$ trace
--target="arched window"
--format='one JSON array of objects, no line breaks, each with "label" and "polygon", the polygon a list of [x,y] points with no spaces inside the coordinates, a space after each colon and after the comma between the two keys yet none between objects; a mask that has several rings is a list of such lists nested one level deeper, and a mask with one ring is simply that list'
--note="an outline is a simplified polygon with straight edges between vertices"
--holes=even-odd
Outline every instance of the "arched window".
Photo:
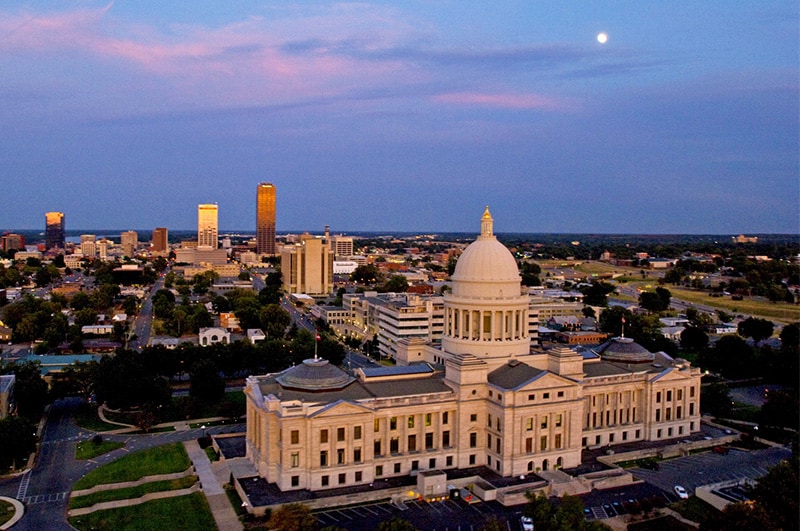
[{"label": "arched window", "polygon": [[549,463],[548,459],[544,459],[542,463],[542,469],[543,471],[547,471],[549,467]]}]

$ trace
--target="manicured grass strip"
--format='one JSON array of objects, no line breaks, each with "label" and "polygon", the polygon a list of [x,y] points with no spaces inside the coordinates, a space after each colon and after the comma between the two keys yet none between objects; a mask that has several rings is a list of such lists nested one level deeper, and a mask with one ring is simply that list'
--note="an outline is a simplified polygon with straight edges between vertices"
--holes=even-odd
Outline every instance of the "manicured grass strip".
[{"label": "manicured grass strip", "polygon": [[12,518],[15,514],[15,510],[14,506],[10,503],[5,501],[0,500],[0,525],[4,524]]},{"label": "manicured grass strip", "polygon": [[76,445],[75,458],[79,460],[87,460],[111,451],[115,450],[124,446],[124,443],[113,441],[103,441],[97,445],[90,440],[88,441],[84,441]]},{"label": "manicured grass strip", "polygon": [[178,442],[157,447],[133,453],[92,471],[78,481],[74,486],[73,490],[83,490],[97,485],[130,481],[135,481],[146,476],[179,472],[188,468],[191,463],[182,444]]},{"label": "manicured grass strip", "polygon": [[93,530],[160,531],[166,530],[175,531],[215,531],[217,527],[203,492],[197,492],[186,496],[153,500],[139,505],[94,512],[90,514],[69,518],[69,524],[81,531],[86,530]]},{"label": "manicured grass strip", "polygon": [[183,489],[191,487],[199,478],[193,475],[172,480],[155,481],[134,487],[106,490],[83,496],[76,497],[69,500],[69,508],[74,509],[91,506],[97,503],[126,499],[131,499],[138,498],[148,493]]}]

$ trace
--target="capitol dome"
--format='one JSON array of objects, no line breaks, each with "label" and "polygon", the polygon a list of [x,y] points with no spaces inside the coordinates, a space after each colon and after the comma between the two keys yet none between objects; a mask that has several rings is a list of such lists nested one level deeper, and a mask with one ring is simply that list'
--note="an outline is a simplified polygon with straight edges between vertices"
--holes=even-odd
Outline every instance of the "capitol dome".
[{"label": "capitol dome", "polygon": [[281,386],[287,389],[294,389],[314,392],[329,391],[342,389],[354,381],[354,378],[335,366],[329,364],[328,360],[319,358],[305,359],[302,364],[289,369],[276,379]]},{"label": "capitol dome", "polygon": [[511,252],[501,243],[497,240],[493,233],[493,220],[487,206],[481,220],[481,233],[473,243],[469,245],[458,259],[452,279],[455,282],[461,281],[474,282],[520,282],[519,270],[516,261]]},{"label": "capitol dome", "polygon": [[614,337],[599,347],[596,351],[604,361],[610,361],[628,363],[640,363],[653,362],[655,355],[642,346],[637,343],[630,338],[622,337]]}]

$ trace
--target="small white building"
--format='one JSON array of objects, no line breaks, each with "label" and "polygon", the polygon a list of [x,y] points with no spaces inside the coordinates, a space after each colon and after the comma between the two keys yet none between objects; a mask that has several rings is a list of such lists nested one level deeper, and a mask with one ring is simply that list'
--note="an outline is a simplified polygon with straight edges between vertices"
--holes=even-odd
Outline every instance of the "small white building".
[{"label": "small white building", "polygon": [[209,346],[217,343],[228,344],[230,343],[230,332],[223,328],[217,327],[211,327],[207,328],[201,328],[199,331],[199,342],[200,346]]}]

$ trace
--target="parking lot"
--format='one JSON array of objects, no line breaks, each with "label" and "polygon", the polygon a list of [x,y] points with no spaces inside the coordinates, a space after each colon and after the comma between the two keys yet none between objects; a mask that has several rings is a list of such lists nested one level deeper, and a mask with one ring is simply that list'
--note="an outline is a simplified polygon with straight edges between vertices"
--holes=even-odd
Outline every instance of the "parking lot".
[{"label": "parking lot", "polygon": [[495,519],[504,522],[511,531],[518,531],[520,527],[519,519],[522,514],[522,506],[507,508],[495,502],[468,504],[462,501],[449,500],[434,502],[416,500],[404,502],[401,506],[387,502],[375,504],[315,511],[314,515],[322,526],[335,526],[354,531],[374,530],[378,523],[396,516],[408,521],[420,530],[441,531],[474,531],[483,527],[488,520]]},{"label": "parking lot", "polygon": [[675,485],[682,485],[692,496],[696,487],[730,480],[747,478],[756,479],[766,474],[769,468],[784,459],[789,459],[791,452],[786,447],[750,451],[731,448],[728,454],[719,454],[712,452],[706,452],[685,457],[661,461],[659,470],[651,470],[640,468],[632,469],[634,476],[655,486],[667,493],[667,498],[671,501],[678,501],[673,489]]},{"label": "parking lot", "polygon": [[[626,504],[636,501],[660,499],[666,504],[677,501],[674,485],[683,485],[691,496],[697,486],[746,477],[754,479],[764,475],[770,467],[791,455],[789,448],[768,448],[763,450],[747,451],[733,448],[726,454],[708,452],[662,461],[658,470],[632,469],[634,476],[643,482],[616,488],[596,491],[580,496],[586,508],[584,514],[586,519],[604,519],[626,514]],[[524,506],[505,507],[496,502],[483,502],[468,504],[461,500],[448,500],[434,502],[417,500],[396,504],[388,502],[315,511],[314,515],[322,527],[334,526],[352,531],[371,531],[381,522],[396,516],[408,521],[418,529],[428,531],[476,531],[493,519],[503,522],[510,531],[521,531],[520,520]]]}]

